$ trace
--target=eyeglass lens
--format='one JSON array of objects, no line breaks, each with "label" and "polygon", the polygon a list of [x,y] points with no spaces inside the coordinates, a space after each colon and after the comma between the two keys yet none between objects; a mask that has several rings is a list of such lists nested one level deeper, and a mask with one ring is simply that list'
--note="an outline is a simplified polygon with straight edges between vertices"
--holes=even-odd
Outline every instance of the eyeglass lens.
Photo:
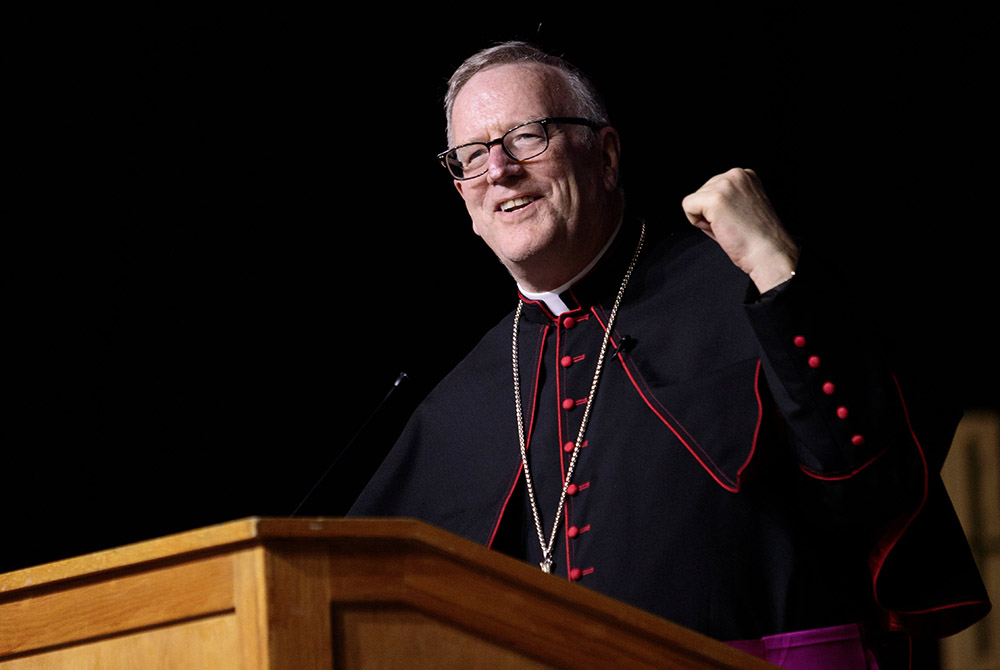
[{"label": "eyeglass lens", "polygon": [[[532,122],[513,128],[502,136],[501,143],[506,153],[515,160],[521,161],[536,157],[546,150],[548,142],[546,130],[544,124],[539,122]],[[449,152],[445,157],[445,161],[453,176],[459,179],[467,179],[486,172],[490,148],[488,143],[474,143],[458,147]]]}]

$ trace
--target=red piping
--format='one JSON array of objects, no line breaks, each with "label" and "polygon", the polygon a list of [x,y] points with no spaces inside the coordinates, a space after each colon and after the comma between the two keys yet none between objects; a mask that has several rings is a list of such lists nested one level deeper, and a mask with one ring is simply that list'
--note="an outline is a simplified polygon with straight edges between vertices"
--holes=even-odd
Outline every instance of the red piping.
[{"label": "red piping", "polygon": [[902,524],[896,531],[887,531],[888,540],[875,548],[871,560],[873,566],[872,573],[872,590],[878,603],[878,594],[877,585],[879,576],[888,555],[925,506],[928,497],[929,483],[928,468],[925,453],[913,428],[898,379],[892,373],[892,378],[896,387],[907,428],[920,457],[923,470],[923,493],[919,504],[913,513]]},{"label": "red piping", "polygon": [[[540,370],[545,341],[550,326],[546,325],[542,329],[539,341],[534,387],[532,393],[531,418],[525,438],[526,442],[525,446],[526,450],[530,449],[530,443],[538,401]],[[523,463],[519,463],[515,476],[499,513],[489,540],[486,546],[491,548],[501,522],[520,477],[523,469]]]},{"label": "red piping", "polygon": [[841,474],[821,474],[808,469],[800,464],[800,469],[807,475],[815,479],[826,481],[841,481],[852,478],[864,470],[877,460],[888,451],[890,447],[886,448],[861,465],[849,472]]},{"label": "red piping", "polygon": [[[755,427],[750,451],[746,459],[737,472],[737,478],[734,482],[722,472],[704,449],[698,446],[697,450],[690,445],[697,445],[697,441],[665,407],[656,400],[657,409],[650,398],[654,394],[645,392],[641,389],[636,377],[626,364],[625,358],[628,355],[621,351],[618,357],[625,372],[642,399],[667,428],[671,431],[713,479],[726,490],[735,493],[739,491],[741,475],[751,461],[756,450],[762,420],[763,408],[759,386],[761,362],[757,362],[754,379],[754,390],[758,408],[758,415]],[[593,308],[592,311],[603,329],[607,327]],[[691,443],[681,435],[678,429],[684,432],[689,437]],[[676,429],[664,415],[668,416],[677,425]],[[612,341],[617,350],[619,346]]]}]

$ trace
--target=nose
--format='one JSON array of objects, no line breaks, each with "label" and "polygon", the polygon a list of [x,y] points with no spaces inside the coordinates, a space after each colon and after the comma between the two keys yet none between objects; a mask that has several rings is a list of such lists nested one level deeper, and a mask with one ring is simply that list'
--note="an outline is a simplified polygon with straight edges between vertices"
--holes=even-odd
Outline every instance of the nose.
[{"label": "nose", "polygon": [[523,170],[522,163],[510,157],[500,144],[490,147],[488,167],[486,175],[488,183],[495,183],[503,180],[520,173]]}]

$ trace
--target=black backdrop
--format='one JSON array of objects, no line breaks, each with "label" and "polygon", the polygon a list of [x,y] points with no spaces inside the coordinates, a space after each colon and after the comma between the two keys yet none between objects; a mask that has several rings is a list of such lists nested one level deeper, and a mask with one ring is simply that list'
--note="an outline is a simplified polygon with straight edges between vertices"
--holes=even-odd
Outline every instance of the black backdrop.
[{"label": "black backdrop", "polygon": [[246,6],[227,10],[38,13],[7,23],[11,164],[3,247],[5,335],[0,571],[244,516],[290,514],[333,457],[363,425],[403,370],[408,374],[302,513],[339,515],[421,396],[514,304],[505,272],[472,233],[459,198],[433,157],[444,145],[440,105],[446,76],[468,53],[499,39],[534,39],[592,72],[604,90],[624,143],[625,183],[630,204],[667,225],[684,225],[678,201],[711,175],[737,165],[757,169],[790,229],[849,268],[849,279],[879,299],[893,345],[919,357],[964,407],[1000,408],[996,386],[995,273],[995,36],[980,13],[854,13],[839,5],[804,13],[774,6],[733,9],[722,2],[650,15],[569,17],[540,11],[526,19],[443,16],[443,12],[336,10],[296,14]]}]

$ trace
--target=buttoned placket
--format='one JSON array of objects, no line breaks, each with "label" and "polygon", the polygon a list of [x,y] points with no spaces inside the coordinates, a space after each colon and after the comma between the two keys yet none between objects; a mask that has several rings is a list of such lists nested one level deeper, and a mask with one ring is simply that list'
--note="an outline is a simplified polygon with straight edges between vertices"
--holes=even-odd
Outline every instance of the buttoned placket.
[{"label": "buttoned placket", "polygon": [[[589,314],[575,312],[570,315],[565,315],[558,320],[555,354],[557,362],[557,401],[559,405],[559,435],[563,482],[574,450],[584,407],[587,401],[596,365],[597,353],[591,351],[591,340],[600,341],[600,337],[592,338],[589,329],[601,328]],[[590,491],[591,485],[587,475],[586,453],[590,445],[585,434],[573,478],[568,487],[563,519],[567,577],[573,581],[579,581],[595,570],[592,566],[585,566],[580,544],[582,537],[592,530],[582,517],[580,510],[587,509],[580,497]]]}]

